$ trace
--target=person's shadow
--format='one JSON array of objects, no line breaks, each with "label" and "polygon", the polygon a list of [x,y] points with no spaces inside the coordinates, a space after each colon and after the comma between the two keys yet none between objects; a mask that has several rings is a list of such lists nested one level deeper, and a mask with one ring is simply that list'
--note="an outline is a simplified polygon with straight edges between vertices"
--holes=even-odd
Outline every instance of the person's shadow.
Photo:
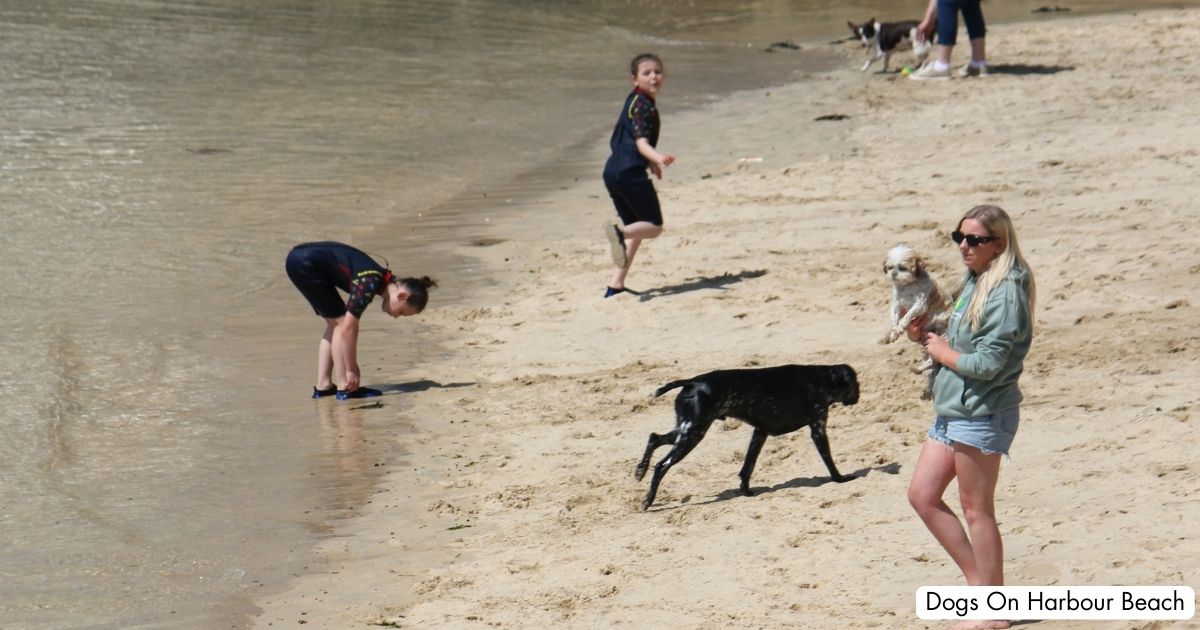
[{"label": "person's shadow", "polygon": [[630,291],[642,301],[699,290],[712,289],[724,290],[729,285],[748,279],[758,278],[766,275],[767,270],[747,270],[736,273],[727,273],[716,276],[688,278],[684,283],[640,291]]},{"label": "person's shadow", "polygon": [[989,64],[987,67],[989,75],[999,75],[1001,74],[1023,76],[1024,75],[1049,75],[1072,71],[1076,68],[1072,66],[1046,65],[1035,64]]},{"label": "person's shadow", "polygon": [[409,393],[425,391],[434,388],[457,388],[473,386],[475,382],[459,382],[443,384],[429,379],[424,379],[407,383],[400,383],[372,385],[384,393]]}]

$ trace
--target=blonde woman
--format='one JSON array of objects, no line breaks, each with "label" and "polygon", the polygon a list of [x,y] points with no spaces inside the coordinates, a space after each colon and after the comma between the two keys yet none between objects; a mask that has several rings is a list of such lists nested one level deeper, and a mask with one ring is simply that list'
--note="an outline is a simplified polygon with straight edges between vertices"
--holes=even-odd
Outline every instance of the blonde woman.
[{"label": "blonde woman", "polygon": [[[1003,585],[1003,546],[995,515],[994,498],[1002,456],[1007,456],[1018,427],[1022,397],[1018,382],[1032,340],[1035,287],[1033,275],[1021,253],[1011,219],[1001,207],[982,204],[966,212],[952,234],[966,269],[958,290],[946,339],[930,332],[922,337],[920,321],[908,326],[909,339],[923,343],[930,357],[941,366],[934,385],[935,420],[920,454],[908,491],[909,501],[933,535],[949,554],[970,585]],[[954,478],[958,479],[960,502],[966,522],[966,528],[942,497]],[[1008,628],[1008,621],[966,621],[960,628]]]}]

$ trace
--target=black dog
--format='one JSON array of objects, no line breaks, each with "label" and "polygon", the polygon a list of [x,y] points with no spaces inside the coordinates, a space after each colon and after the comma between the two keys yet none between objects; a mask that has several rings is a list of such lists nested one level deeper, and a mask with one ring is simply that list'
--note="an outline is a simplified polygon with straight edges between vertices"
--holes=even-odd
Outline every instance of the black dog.
[{"label": "black dog", "polygon": [[749,483],[756,460],[767,437],[789,433],[808,425],[815,445],[834,481],[845,482],[853,478],[839,474],[832,459],[825,430],[829,404],[836,402],[851,406],[859,400],[859,388],[855,371],[848,364],[828,366],[787,365],[760,369],[721,370],[669,383],[656,390],[655,397],[678,387],[684,388],[676,397],[676,428],[665,435],[650,434],[646,450],[634,474],[639,481],[644,477],[654,450],[661,446],[674,443],[674,447],[655,467],[649,490],[642,504],[643,511],[653,503],[659,485],[666,472],[685,457],[700,442],[715,419],[738,418],[755,428],[739,475],[741,479],[740,491],[745,496],[752,496]]}]

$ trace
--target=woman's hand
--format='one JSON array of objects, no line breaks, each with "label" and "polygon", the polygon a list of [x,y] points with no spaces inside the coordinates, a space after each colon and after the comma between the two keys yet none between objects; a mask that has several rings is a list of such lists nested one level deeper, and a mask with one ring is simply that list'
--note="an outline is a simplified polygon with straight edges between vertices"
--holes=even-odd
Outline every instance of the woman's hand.
[{"label": "woman's hand", "polygon": [[910,322],[906,328],[906,332],[909,339],[914,342],[920,343],[924,343],[922,336],[923,331],[926,321],[926,315],[921,315]]},{"label": "woman's hand", "polygon": [[926,352],[935,362],[954,370],[959,354],[950,347],[947,339],[935,333],[930,332],[925,335],[924,344]]},{"label": "woman's hand", "polygon": [[923,42],[932,41],[933,32],[936,26],[937,10],[937,0],[930,0],[925,13],[921,21],[917,27],[917,39]]}]

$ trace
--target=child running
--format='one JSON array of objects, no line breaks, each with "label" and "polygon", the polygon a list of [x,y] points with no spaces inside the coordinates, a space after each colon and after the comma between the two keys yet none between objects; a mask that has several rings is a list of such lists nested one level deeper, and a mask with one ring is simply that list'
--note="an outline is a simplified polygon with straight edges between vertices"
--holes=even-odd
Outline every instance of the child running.
[{"label": "child running", "polygon": [[661,180],[663,169],[676,161],[674,155],[656,150],[661,123],[655,101],[666,77],[661,60],[655,54],[643,53],[633,58],[630,67],[634,89],[627,97],[612,134],[610,145],[612,153],[606,163],[603,178],[620,219],[620,224],[605,221],[603,226],[610,245],[614,271],[605,293],[605,298],[625,292],[625,279],[642,240],[655,238],[662,233],[663,219],[655,187],[647,174],[647,169]]}]

